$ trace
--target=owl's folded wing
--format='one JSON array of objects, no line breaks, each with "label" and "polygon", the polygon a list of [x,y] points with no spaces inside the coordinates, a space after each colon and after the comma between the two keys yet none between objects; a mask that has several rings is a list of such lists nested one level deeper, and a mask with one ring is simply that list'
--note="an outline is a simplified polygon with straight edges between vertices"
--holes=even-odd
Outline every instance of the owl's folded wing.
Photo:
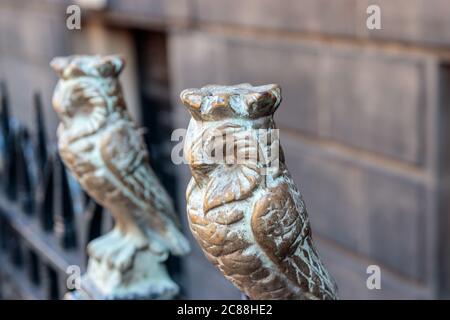
[{"label": "owl's folded wing", "polygon": [[295,201],[290,191],[289,184],[283,183],[275,188],[268,189],[264,197],[257,201],[253,209],[251,224],[254,237],[258,244],[269,258],[290,281],[304,292],[306,297],[323,299],[335,297],[335,284],[322,264],[312,243],[310,227],[305,208],[299,194]]},{"label": "owl's folded wing", "polygon": [[150,231],[156,234],[174,254],[179,255],[186,254],[189,250],[189,244],[185,238],[179,230],[179,222],[178,218],[175,214],[171,200],[149,165],[147,152],[142,138],[132,123],[123,122],[120,124],[115,124],[115,128],[102,140],[100,150],[102,159],[110,171],[125,190],[129,196],[126,200],[131,202],[141,210],[133,210],[134,217],[142,227],[142,223]]}]

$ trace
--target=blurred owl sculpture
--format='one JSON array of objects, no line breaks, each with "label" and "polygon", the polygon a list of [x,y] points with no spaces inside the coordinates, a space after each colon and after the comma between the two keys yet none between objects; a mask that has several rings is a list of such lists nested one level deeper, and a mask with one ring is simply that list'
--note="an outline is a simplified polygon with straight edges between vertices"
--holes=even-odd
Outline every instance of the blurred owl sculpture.
[{"label": "blurred owl sculpture", "polygon": [[251,299],[337,299],[337,287],[321,261],[313,243],[308,215],[303,201],[284,162],[283,153],[277,137],[277,131],[273,118],[273,114],[281,102],[281,94],[279,85],[252,86],[248,83],[234,86],[209,85],[199,89],[186,89],[181,94],[181,100],[192,116],[188,129],[184,146],[185,156],[193,177],[187,188],[187,210],[191,231],[209,260],[235,285]]},{"label": "blurred owl sculpture", "polygon": [[58,142],[59,152],[64,163],[88,194],[111,213],[115,222],[113,230],[89,243],[88,248],[89,260],[87,274],[89,280],[108,298],[170,298],[178,293],[178,287],[169,277],[163,262],[167,259],[169,252],[175,255],[186,255],[189,251],[189,244],[179,229],[178,221],[171,200],[150,167],[146,148],[140,133],[127,111],[118,77],[124,66],[124,61],[116,56],[72,56],[52,59],[51,65],[60,77],[53,96],[53,106],[60,119],[58,130]]}]

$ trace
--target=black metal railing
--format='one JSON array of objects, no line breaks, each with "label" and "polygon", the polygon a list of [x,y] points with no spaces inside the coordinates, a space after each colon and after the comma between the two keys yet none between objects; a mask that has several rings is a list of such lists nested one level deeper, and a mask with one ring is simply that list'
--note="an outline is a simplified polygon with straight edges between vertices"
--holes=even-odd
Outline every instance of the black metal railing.
[{"label": "black metal railing", "polygon": [[3,81],[0,86],[0,215],[0,298],[51,299],[60,299],[70,288],[66,287],[67,268],[72,265],[79,266],[82,273],[85,269],[86,261],[86,244],[112,226],[109,215],[105,215],[100,207],[81,190],[75,180],[68,175],[58,156],[55,146],[50,146],[46,140],[45,126],[40,95],[36,93],[34,97],[34,107],[36,130],[33,135],[11,115],[6,85]]}]

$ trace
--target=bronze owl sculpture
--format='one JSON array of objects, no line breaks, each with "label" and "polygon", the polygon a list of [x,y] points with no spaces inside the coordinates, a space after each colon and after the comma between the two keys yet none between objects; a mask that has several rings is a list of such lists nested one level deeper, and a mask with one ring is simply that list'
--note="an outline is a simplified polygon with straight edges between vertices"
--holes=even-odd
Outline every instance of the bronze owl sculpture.
[{"label": "bronze owl sculpture", "polygon": [[199,89],[186,89],[179,96],[192,116],[187,132],[184,148],[185,156],[193,177],[186,190],[188,219],[191,230],[207,257],[230,281],[251,299],[337,299],[337,286],[325,268],[313,244],[309,219],[303,200],[285,164],[282,150],[278,140],[273,114],[281,102],[281,93],[279,85],[252,86],[248,83],[234,86],[209,85]]},{"label": "bronze owl sculpture", "polygon": [[[166,277],[166,288],[171,292],[161,295],[166,298],[176,294],[178,287],[170,281],[165,273],[165,267],[157,265],[167,259],[169,252],[175,255],[186,255],[189,251],[189,243],[179,229],[179,223],[170,198],[150,167],[147,151],[140,132],[132,120],[127,110],[118,77],[124,66],[124,60],[117,56],[72,56],[52,59],[51,65],[60,77],[53,96],[53,106],[60,119],[58,130],[58,149],[63,162],[88,194],[111,213],[115,222],[113,230],[88,244],[89,262],[88,270],[102,288],[106,291],[124,295],[134,282],[136,291],[155,290],[151,286],[165,285],[162,281]],[[117,271],[117,278],[99,279],[105,275],[104,269]],[[147,279],[149,288],[144,289],[145,279]],[[153,260],[158,262],[151,266]]]}]

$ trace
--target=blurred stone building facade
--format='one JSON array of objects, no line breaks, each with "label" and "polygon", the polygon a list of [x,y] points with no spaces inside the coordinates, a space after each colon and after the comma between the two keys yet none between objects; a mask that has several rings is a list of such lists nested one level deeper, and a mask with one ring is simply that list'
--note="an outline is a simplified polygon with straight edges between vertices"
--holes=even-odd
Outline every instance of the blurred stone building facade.
[{"label": "blurred stone building facade", "polygon": [[[120,53],[127,59],[127,66],[122,78],[128,103],[139,124],[149,128],[147,138],[154,167],[177,201],[178,210],[185,221],[184,191],[190,176],[187,166],[170,163],[170,152],[176,142],[170,142],[172,129],[187,127],[189,116],[179,102],[178,95],[182,89],[211,83],[228,84],[247,82],[254,84],[279,83],[283,90],[283,101],[276,117],[289,168],[305,198],[312,222],[313,234],[326,264],[338,283],[341,297],[361,299],[399,298],[416,299],[450,297],[450,157],[449,153],[450,27],[450,2],[443,0],[378,0],[374,2],[362,0],[283,0],[279,1],[259,0],[109,0],[104,10],[90,10],[88,6],[102,1],[82,1],[82,30],[68,30],[66,26],[66,9],[72,2],[60,0],[2,0],[0,4],[0,78],[6,80],[10,92],[12,113],[33,128],[33,119],[28,110],[34,91],[39,90],[44,98],[49,140],[55,141],[56,119],[50,105],[56,77],[47,65],[53,56],[79,53]],[[239,298],[239,292],[210,265],[195,245],[191,256],[183,260],[181,281],[186,298],[202,299]],[[366,7],[375,3],[381,7],[382,30],[368,30]],[[368,265],[378,265],[381,269],[381,290],[369,290],[366,286]]]}]

